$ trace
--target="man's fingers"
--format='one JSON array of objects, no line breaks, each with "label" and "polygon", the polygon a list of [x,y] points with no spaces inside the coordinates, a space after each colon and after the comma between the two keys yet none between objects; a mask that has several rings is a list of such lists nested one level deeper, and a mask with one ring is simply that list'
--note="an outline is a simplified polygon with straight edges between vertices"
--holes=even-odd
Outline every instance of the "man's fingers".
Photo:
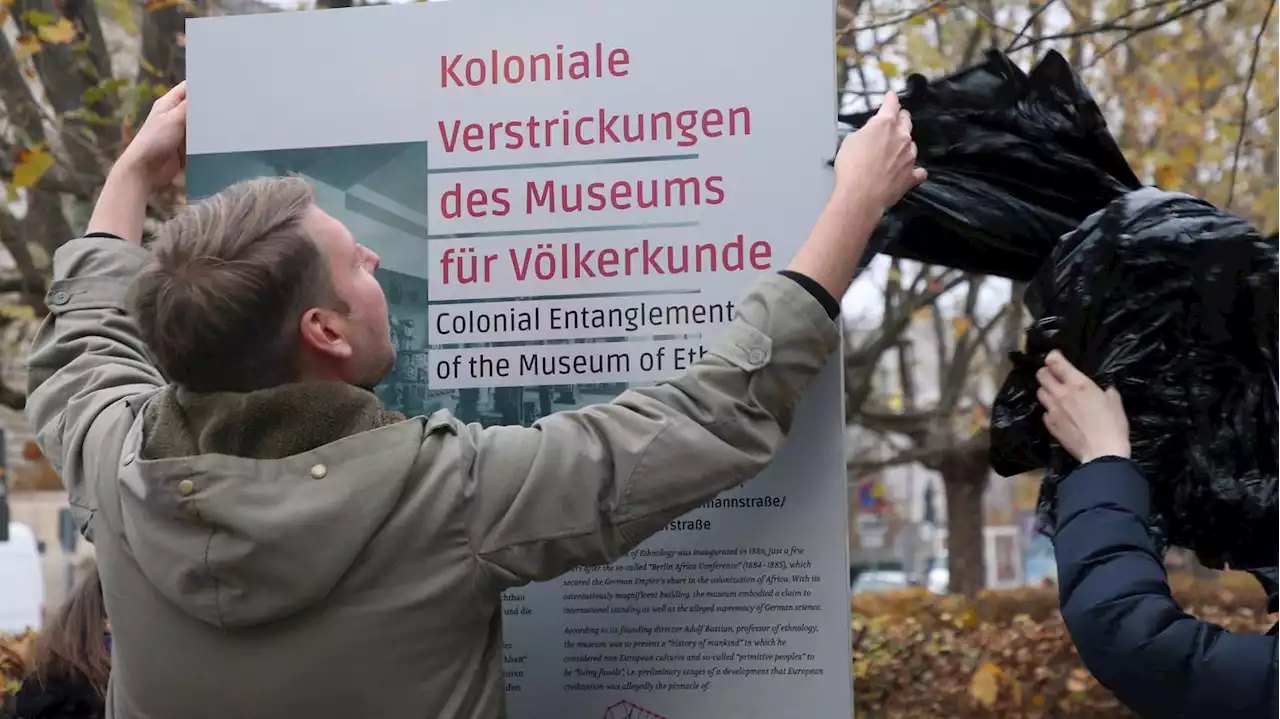
[{"label": "man's fingers", "polygon": [[898,115],[899,130],[907,137],[911,137],[913,126],[912,118],[909,111],[901,110]]},{"label": "man's fingers", "polygon": [[888,117],[892,119],[896,118],[900,109],[900,102],[898,96],[894,93],[887,93],[878,112],[878,114]]},{"label": "man's fingers", "polygon": [[152,113],[166,112],[176,107],[186,99],[186,81],[184,80],[176,85],[158,99],[157,99],[152,108]]}]

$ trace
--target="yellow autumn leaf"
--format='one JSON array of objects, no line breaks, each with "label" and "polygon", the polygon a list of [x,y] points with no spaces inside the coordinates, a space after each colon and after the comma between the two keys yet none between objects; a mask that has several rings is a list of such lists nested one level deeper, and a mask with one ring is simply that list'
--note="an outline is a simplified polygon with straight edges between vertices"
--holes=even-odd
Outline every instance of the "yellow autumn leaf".
[{"label": "yellow autumn leaf", "polygon": [[916,310],[913,314],[913,318],[921,321],[931,319],[933,314],[933,309],[932,305],[926,305]]},{"label": "yellow autumn leaf", "polygon": [[41,46],[38,38],[33,35],[27,34],[17,36],[14,51],[16,59],[20,62],[25,61],[40,52]]},{"label": "yellow autumn leaf", "polygon": [[998,700],[1000,691],[999,678],[1001,671],[995,664],[985,663],[978,668],[972,677],[969,692],[972,698],[988,709],[993,708]]},{"label": "yellow autumn leaf", "polygon": [[10,14],[14,0],[0,0],[0,22],[2,22],[8,18]]},{"label": "yellow autumn leaf", "polygon": [[145,9],[150,12],[157,11],[169,7],[185,5],[185,0],[146,0]]},{"label": "yellow autumn leaf", "polygon": [[54,23],[41,26],[37,31],[39,38],[45,42],[52,44],[66,44],[75,40],[78,34],[75,25],[65,17],[59,19]]},{"label": "yellow autumn leaf", "polygon": [[1158,164],[1155,170],[1154,175],[1155,185],[1162,189],[1171,190],[1177,187],[1180,176],[1173,164],[1168,162]]},{"label": "yellow autumn leaf", "polygon": [[971,433],[975,435],[988,425],[988,419],[986,409],[983,405],[976,405],[971,413],[970,424]]},{"label": "yellow autumn leaf", "polygon": [[959,616],[955,619],[954,624],[957,628],[963,629],[975,627],[979,622],[979,617],[976,609],[970,607],[962,611]]},{"label": "yellow autumn leaf", "polygon": [[1196,149],[1189,145],[1183,145],[1176,150],[1175,157],[1176,161],[1186,166],[1193,166],[1197,164],[1199,158]]},{"label": "yellow autumn leaf", "polygon": [[958,338],[966,334],[972,326],[972,322],[970,318],[966,316],[954,317],[951,321],[953,333],[956,338]]},{"label": "yellow autumn leaf", "polygon": [[895,63],[885,60],[881,60],[878,64],[879,70],[884,74],[886,78],[891,79],[895,78],[899,73],[899,69]]},{"label": "yellow autumn leaf", "polygon": [[1068,691],[1077,694],[1087,692],[1089,675],[1083,669],[1073,669],[1066,684]]},{"label": "yellow autumn leaf", "polygon": [[28,188],[34,186],[48,169],[53,167],[55,163],[53,155],[42,146],[19,151],[13,174],[13,184],[20,188]]},{"label": "yellow autumn leaf", "polygon": [[888,279],[891,281],[900,281],[902,277],[900,269],[895,265],[891,265],[888,271]]},{"label": "yellow autumn leaf", "polygon": [[895,393],[890,397],[888,403],[891,410],[900,411],[904,405],[903,399],[900,393]]},{"label": "yellow autumn leaf", "polygon": [[911,58],[912,67],[923,74],[945,68],[950,69],[950,59],[944,57],[937,47],[936,43],[924,32],[914,31],[906,34],[905,49],[904,56]]}]

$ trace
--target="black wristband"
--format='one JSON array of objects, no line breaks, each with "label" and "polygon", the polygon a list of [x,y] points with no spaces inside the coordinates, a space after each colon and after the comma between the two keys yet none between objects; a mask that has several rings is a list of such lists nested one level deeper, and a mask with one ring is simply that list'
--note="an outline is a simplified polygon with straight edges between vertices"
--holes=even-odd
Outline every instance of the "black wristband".
[{"label": "black wristband", "polygon": [[784,270],[778,273],[796,282],[813,296],[825,309],[830,319],[834,320],[840,313],[840,304],[829,292],[813,279],[803,274],[790,270]]}]

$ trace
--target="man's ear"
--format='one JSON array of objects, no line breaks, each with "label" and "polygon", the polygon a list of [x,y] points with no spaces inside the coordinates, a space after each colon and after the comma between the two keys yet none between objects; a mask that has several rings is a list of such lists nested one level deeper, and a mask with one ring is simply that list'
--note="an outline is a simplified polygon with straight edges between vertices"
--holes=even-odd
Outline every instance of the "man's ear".
[{"label": "man's ear", "polygon": [[334,311],[322,308],[311,308],[302,315],[299,329],[304,345],[313,350],[337,359],[346,359],[352,357],[353,349],[346,336],[346,325],[342,317]]}]

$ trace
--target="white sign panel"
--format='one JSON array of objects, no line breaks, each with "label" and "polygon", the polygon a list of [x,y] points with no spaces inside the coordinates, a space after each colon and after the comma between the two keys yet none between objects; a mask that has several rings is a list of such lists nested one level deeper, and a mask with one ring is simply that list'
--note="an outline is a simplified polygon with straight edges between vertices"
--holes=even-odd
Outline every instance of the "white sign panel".
[{"label": "white sign panel", "polygon": [[[377,392],[389,405],[413,415],[447,408],[466,421],[527,425],[552,412],[609,400],[629,385],[671,378],[696,362],[734,315],[737,301],[755,277],[784,268],[825,203],[832,178],[826,163],[835,147],[833,8],[829,2],[555,0],[535,3],[459,2],[220,18],[189,23],[189,189],[197,196],[250,176],[296,172],[313,180],[320,205],[378,253],[400,362]],[[840,372],[833,362],[799,412],[792,438],[766,473],[684,517],[616,563],[509,592],[505,598],[506,688],[511,719],[562,717],[766,718],[851,716],[846,490]]]}]

